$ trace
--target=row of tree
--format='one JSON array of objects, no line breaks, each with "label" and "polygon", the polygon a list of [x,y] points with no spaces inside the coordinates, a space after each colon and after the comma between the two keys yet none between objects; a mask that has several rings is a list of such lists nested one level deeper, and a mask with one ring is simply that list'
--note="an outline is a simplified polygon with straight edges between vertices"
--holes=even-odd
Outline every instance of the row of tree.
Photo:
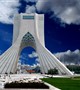
[{"label": "row of tree", "polygon": [[48,74],[55,75],[59,74],[57,69],[56,68],[48,70]]}]

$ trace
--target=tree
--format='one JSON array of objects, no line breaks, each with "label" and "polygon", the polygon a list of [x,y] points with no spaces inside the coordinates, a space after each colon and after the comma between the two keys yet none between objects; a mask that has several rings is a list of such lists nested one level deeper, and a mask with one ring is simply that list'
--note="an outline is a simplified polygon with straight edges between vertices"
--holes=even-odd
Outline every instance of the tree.
[{"label": "tree", "polygon": [[55,75],[59,74],[58,73],[58,70],[55,68],[53,69],[48,70],[48,74]]}]

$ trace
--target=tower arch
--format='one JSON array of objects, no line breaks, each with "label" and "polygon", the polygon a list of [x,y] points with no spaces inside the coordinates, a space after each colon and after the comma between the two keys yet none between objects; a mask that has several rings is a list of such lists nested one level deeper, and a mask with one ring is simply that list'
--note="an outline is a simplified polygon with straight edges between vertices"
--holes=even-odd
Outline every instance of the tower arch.
[{"label": "tower arch", "polygon": [[34,48],[35,49],[36,49],[36,45],[35,40],[31,33],[29,32],[27,32],[23,37],[21,41],[20,49],[25,47],[30,46]]}]

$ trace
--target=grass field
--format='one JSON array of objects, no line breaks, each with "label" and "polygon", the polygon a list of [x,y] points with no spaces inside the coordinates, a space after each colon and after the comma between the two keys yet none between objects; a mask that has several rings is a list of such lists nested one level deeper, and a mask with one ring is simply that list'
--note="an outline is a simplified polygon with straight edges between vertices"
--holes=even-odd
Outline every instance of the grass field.
[{"label": "grass field", "polygon": [[62,90],[80,90],[80,78],[43,78],[42,80],[56,87],[61,89]]}]

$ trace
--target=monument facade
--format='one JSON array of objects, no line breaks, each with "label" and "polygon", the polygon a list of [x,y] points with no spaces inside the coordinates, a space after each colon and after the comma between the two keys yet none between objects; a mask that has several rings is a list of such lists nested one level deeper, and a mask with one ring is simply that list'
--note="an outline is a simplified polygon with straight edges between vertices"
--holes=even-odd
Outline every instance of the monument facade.
[{"label": "monument facade", "polygon": [[45,46],[44,33],[44,15],[42,14],[25,14],[21,13],[21,14],[16,15],[14,19],[14,24],[13,35],[13,39],[12,46],[1,55],[0,60],[0,74],[5,74],[5,73],[9,74],[12,73],[16,73],[17,65],[21,51],[22,51],[22,49],[29,46],[35,49],[38,55],[40,66],[41,72],[43,73],[47,73],[48,71],[48,70],[56,68],[58,70],[59,74],[73,75],[73,73],[67,68],[66,67],[66,66],[57,59]]}]

